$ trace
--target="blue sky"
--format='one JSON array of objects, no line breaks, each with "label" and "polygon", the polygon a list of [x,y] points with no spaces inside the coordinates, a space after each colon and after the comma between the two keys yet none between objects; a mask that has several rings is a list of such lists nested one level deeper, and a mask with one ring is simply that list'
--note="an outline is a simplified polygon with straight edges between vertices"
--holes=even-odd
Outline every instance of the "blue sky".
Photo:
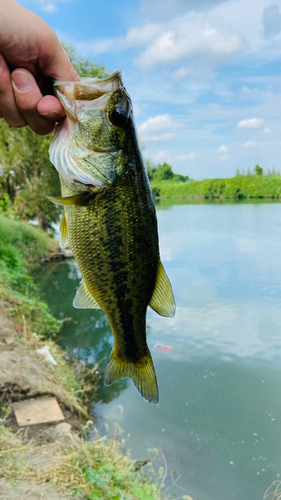
[{"label": "blue sky", "polygon": [[235,175],[237,168],[248,170],[258,163],[265,169],[281,169],[281,0],[107,0],[103,2],[94,0],[19,0],[21,4],[39,14],[56,32],[60,39],[72,44],[82,57],[87,57],[105,65],[110,70],[122,69],[125,86],[132,97],[139,134],[146,147],[144,155],[157,163],[166,161],[172,165],[174,171],[198,179],[209,177],[227,177]]}]

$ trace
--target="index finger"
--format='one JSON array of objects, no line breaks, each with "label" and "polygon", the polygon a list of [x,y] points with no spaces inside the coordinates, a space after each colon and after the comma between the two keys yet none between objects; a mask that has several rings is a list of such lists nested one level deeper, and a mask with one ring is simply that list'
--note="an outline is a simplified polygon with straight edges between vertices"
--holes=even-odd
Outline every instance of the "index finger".
[{"label": "index finger", "polygon": [[68,81],[80,81],[79,75],[73,66],[66,52],[60,43],[54,31],[51,35],[50,43],[45,43],[40,49],[38,59],[38,67],[40,71],[44,76],[52,78],[59,80]]}]

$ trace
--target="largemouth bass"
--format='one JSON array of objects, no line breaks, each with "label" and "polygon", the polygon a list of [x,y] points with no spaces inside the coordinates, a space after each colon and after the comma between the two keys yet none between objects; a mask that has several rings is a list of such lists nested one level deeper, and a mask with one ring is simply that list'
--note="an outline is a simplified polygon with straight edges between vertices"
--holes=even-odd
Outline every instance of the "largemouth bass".
[{"label": "largemouth bass", "polygon": [[50,158],[60,175],[62,198],[49,198],[55,203],[64,207],[60,231],[60,243],[63,248],[69,243],[83,278],[72,305],[77,308],[99,308],[104,311],[109,321],[114,337],[114,343],[104,380],[107,386],[124,377],[131,377],[137,389],[146,401],[157,403],[159,398],[157,382],[152,359],[146,340],[146,310],[148,305],[160,315],[172,317],[175,312],[175,301],[169,280],[160,261],[156,215],[148,178],[138,143],[132,108],[131,100],[123,84],[119,71],[104,79],[83,79],[79,82],[54,82],[55,92],[66,112],[66,118],[57,126],[54,139],[50,148]]}]

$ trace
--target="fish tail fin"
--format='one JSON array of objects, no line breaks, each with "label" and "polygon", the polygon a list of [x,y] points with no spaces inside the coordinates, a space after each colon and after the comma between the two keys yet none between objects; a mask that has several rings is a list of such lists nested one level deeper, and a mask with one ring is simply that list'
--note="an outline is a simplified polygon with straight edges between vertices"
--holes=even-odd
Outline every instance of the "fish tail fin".
[{"label": "fish tail fin", "polygon": [[147,353],[136,363],[122,359],[118,355],[114,347],[111,353],[104,380],[105,385],[109,385],[121,379],[128,377],[131,377],[139,393],[147,402],[151,402],[157,404],[159,400],[158,386],[152,358],[148,348]]}]

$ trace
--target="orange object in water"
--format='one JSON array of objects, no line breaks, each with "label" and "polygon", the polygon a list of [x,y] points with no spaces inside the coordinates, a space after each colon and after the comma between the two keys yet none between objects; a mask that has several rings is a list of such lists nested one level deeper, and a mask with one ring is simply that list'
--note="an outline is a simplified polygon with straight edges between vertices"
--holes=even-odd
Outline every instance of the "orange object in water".
[{"label": "orange object in water", "polygon": [[171,351],[174,347],[172,346],[170,346],[162,344],[161,344],[158,343],[154,345],[153,349],[160,352],[167,353]]}]

